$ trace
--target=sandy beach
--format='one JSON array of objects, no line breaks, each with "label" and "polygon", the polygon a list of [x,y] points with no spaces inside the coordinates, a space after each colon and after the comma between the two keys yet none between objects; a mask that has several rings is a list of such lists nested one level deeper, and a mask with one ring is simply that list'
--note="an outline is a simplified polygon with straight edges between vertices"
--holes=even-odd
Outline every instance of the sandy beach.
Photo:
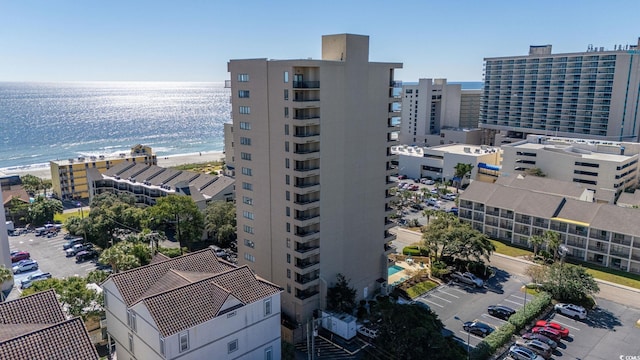
[{"label": "sandy beach", "polygon": [[[185,164],[192,164],[203,163],[223,160],[225,155],[221,152],[201,152],[203,153],[198,153],[174,155],[164,156],[158,155],[158,166],[163,167],[172,167]],[[18,175],[22,176],[28,174],[30,174],[45,179],[51,179],[51,174],[49,166],[39,166],[41,167],[36,167],[14,170],[0,169],[0,176],[7,175]]]}]

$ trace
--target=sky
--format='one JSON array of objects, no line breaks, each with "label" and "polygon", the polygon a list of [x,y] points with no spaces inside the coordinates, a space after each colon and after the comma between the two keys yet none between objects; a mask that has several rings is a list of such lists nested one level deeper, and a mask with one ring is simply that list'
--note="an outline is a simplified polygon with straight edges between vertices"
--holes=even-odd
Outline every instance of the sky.
[{"label": "sky", "polygon": [[421,78],[446,78],[450,81],[482,81],[483,57],[526,55],[530,45],[553,44],[553,53],[586,51],[588,44],[609,49],[616,45],[637,44],[640,33],[640,0],[593,1],[589,0],[539,0],[535,1],[497,0],[382,1],[374,0],[259,1],[215,0],[127,0],[90,1],[70,0],[0,0],[0,81],[222,81],[228,79],[227,62],[231,59],[260,58],[284,59],[321,58],[321,35],[343,33],[368,35],[370,39],[370,61],[404,63],[403,69],[395,73],[398,80],[414,82]]}]

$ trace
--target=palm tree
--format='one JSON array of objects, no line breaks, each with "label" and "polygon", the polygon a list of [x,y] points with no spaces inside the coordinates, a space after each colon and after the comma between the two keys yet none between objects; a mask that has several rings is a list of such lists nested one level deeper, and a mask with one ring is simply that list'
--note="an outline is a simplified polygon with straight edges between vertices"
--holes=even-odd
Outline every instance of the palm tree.
[{"label": "palm tree", "polygon": [[547,250],[553,253],[553,257],[555,261],[556,260],[558,256],[558,250],[561,244],[560,236],[557,232],[551,231],[550,232],[549,230],[544,232],[543,236],[546,242],[547,246]]},{"label": "palm tree", "polygon": [[455,171],[454,176],[459,179],[456,183],[456,192],[458,192],[463,179],[466,175],[472,171],[473,165],[469,164],[459,163],[455,165]]},{"label": "palm tree", "polygon": [[546,240],[544,237],[538,235],[534,235],[529,238],[529,242],[532,246],[533,244],[534,257],[538,256],[537,255],[538,249],[540,245],[544,244]]},{"label": "palm tree", "polygon": [[[4,284],[5,282],[10,280],[13,278],[13,274],[11,270],[3,266],[5,265],[0,265],[0,285]],[[4,293],[1,289],[0,292],[0,302],[4,302],[5,298],[4,297]]]}]

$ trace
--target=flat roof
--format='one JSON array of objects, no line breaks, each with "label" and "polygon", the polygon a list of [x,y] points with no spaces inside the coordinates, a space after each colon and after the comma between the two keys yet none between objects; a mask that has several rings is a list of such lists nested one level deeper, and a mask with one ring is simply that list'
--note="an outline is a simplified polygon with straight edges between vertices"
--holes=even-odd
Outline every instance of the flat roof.
[{"label": "flat roof", "polygon": [[420,157],[423,157],[425,153],[429,154],[435,152],[458,154],[478,157],[493,152],[497,152],[501,149],[497,147],[484,146],[465,144],[447,144],[445,145],[439,145],[431,147],[426,147],[402,145],[392,147],[392,152],[401,155]]},{"label": "flat roof", "polygon": [[565,152],[569,155],[576,156],[586,159],[602,160],[616,162],[624,162],[636,156],[635,154],[629,155],[624,155],[605,153],[575,147],[571,145],[549,144],[544,144],[530,143],[525,143],[513,145],[511,147],[519,149],[526,149],[545,150],[558,152],[560,153]]}]

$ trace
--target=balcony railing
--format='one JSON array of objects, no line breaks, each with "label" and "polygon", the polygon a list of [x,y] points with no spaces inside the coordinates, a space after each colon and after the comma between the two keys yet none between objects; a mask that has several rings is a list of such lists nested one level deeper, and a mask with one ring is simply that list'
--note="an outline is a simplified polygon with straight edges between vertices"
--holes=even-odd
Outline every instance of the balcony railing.
[{"label": "balcony railing", "polygon": [[307,166],[303,167],[295,167],[294,169],[295,171],[304,172],[316,170],[320,168],[319,166]]},{"label": "balcony railing", "polygon": [[297,252],[303,254],[308,252],[319,248],[318,244],[314,246],[310,245],[300,245],[295,248],[296,253]]},{"label": "balcony railing", "polygon": [[319,119],[320,117],[319,115],[311,114],[297,114],[293,116],[293,119],[298,120],[304,120],[315,119]]},{"label": "balcony railing", "polygon": [[310,289],[304,291],[296,290],[296,298],[303,300],[311,297],[320,293],[319,292],[317,289]]},{"label": "balcony railing", "polygon": [[296,276],[296,283],[302,284],[306,284],[312,281],[319,279],[319,274],[314,274],[311,276]]},{"label": "balcony railing", "polygon": [[320,81],[293,81],[293,88],[301,89],[301,88],[305,89],[318,88],[320,87]]},{"label": "balcony railing", "polygon": [[316,261],[307,259],[303,260],[297,259],[295,265],[298,268],[303,269],[319,264],[319,261]]}]

